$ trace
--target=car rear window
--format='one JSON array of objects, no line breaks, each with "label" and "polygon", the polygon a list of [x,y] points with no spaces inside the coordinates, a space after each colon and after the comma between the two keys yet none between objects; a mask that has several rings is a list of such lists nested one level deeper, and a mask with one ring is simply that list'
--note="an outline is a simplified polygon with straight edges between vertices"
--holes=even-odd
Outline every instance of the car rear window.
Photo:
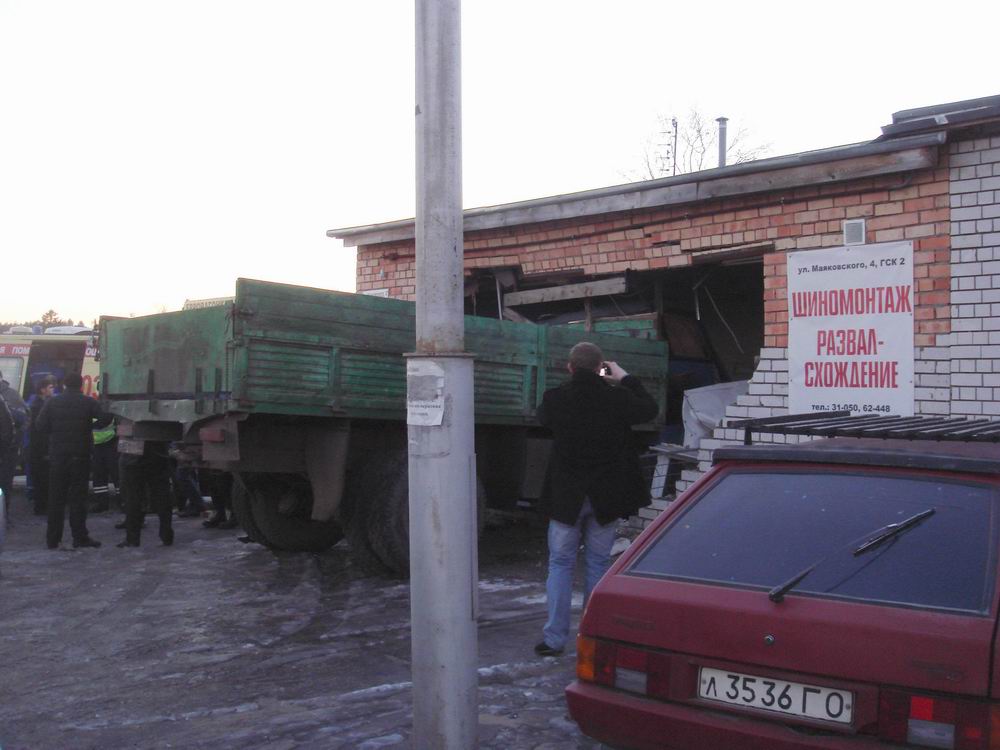
[{"label": "car rear window", "polygon": [[[806,471],[735,470],[722,474],[717,482],[693,499],[628,569],[628,573],[772,590],[813,564],[816,568],[789,592],[981,614],[988,614],[993,597],[997,535],[995,512],[998,491],[991,485],[874,471],[853,473],[818,469]],[[856,556],[853,551],[878,530],[930,509],[936,511],[911,528],[865,553]]]}]

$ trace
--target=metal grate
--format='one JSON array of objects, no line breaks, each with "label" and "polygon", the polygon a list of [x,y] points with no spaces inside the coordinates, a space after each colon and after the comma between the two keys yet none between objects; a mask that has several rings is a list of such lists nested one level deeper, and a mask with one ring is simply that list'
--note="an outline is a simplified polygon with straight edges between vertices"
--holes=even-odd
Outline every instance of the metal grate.
[{"label": "metal grate", "polygon": [[751,445],[753,432],[792,435],[803,435],[821,437],[853,437],[916,440],[934,440],[976,442],[1000,442],[1000,421],[981,419],[972,420],[959,417],[916,416],[912,417],[853,415],[848,411],[817,413],[812,413],[729,421],[728,428],[744,429],[744,445]]}]

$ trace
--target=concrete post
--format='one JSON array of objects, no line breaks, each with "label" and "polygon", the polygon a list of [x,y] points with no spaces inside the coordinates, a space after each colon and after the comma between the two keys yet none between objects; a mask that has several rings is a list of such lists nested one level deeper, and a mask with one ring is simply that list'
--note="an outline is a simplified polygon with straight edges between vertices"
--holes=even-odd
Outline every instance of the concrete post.
[{"label": "concrete post", "polygon": [[413,689],[413,747],[422,750],[467,750],[478,745],[476,492],[473,415],[473,360],[464,350],[463,227],[461,185],[460,0],[416,0],[416,155],[417,189],[416,244],[416,350],[407,360],[407,398],[408,402],[411,629]]}]

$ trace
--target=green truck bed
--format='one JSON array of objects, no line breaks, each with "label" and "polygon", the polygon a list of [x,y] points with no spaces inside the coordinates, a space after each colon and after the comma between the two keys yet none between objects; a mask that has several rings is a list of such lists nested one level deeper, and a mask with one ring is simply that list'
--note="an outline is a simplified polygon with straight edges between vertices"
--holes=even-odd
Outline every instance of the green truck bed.
[{"label": "green truck bed", "polygon": [[[126,319],[102,320],[100,347],[102,393],[117,414],[133,421],[170,421],[190,424],[213,415],[237,412],[405,421],[406,365],[401,354],[415,350],[415,305],[410,302],[239,278],[233,304]],[[570,346],[584,338],[601,345],[606,357],[617,361],[638,377],[661,404],[661,422],[665,403],[668,354],[665,342],[647,339],[641,331],[624,330],[613,334],[465,316],[466,350],[475,354],[475,419],[478,424],[532,425],[541,393],[566,378],[565,361]]]}]

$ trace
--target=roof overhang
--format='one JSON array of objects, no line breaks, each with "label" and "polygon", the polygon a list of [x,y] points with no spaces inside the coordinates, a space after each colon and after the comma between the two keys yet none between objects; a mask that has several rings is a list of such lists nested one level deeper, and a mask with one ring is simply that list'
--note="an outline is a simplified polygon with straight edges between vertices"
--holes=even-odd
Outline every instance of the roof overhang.
[{"label": "roof overhang", "polygon": [[[464,232],[469,232],[687,204],[716,199],[848,181],[863,178],[933,168],[938,162],[938,147],[946,143],[947,133],[937,132],[844,146],[755,161],[673,177],[640,182],[501,205],[464,210]],[[416,235],[414,218],[399,221],[329,230],[326,235],[342,240],[346,246],[372,245],[410,240]]]}]

